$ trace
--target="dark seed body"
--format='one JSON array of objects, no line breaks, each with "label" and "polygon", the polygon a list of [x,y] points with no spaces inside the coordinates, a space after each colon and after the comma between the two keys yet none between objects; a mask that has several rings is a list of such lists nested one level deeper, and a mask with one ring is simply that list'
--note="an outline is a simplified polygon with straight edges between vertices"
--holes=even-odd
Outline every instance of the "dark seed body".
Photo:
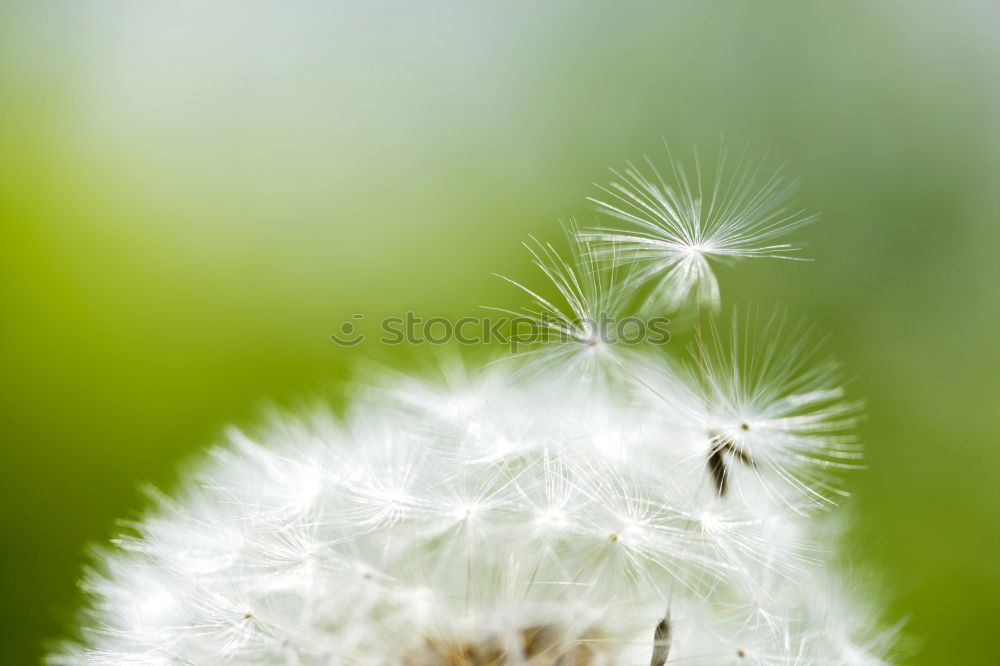
[{"label": "dark seed body", "polygon": [[654,643],[650,666],[664,666],[668,658],[672,642],[671,629],[671,624],[669,616],[665,616],[657,625],[654,632]]}]

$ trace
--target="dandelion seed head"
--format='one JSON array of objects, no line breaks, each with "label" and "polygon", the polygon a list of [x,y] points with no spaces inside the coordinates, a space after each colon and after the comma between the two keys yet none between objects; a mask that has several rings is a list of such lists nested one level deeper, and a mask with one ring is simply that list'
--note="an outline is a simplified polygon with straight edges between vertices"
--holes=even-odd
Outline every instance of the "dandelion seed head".
[{"label": "dandelion seed head", "polygon": [[687,360],[647,347],[625,351],[606,322],[626,309],[643,279],[676,303],[692,295],[713,306],[719,291],[708,259],[786,255],[792,248],[770,241],[807,220],[784,209],[793,187],[780,176],[767,177],[741,158],[730,183],[705,186],[674,165],[672,181],[628,167],[606,191],[615,201],[601,206],[640,230],[581,234],[570,226],[571,254],[563,256],[547,243],[528,246],[556,298],[514,282],[532,303],[519,313],[555,338],[508,361],[477,367],[447,358],[434,379],[382,369],[370,371],[338,417],[325,408],[270,415],[257,430],[232,430],[196,463],[172,497],[151,491],[152,508],[95,555],[83,587],[88,599],[76,638],[48,660],[64,666],[137,666],[399,664],[404,666],[706,664],[885,664],[893,648],[895,629],[880,630],[872,612],[824,564],[827,551],[815,539],[822,516],[805,509],[832,504],[838,473],[857,466],[858,447],[851,434],[859,405],[845,399],[836,364],[817,358],[805,328],[736,317],[729,337],[713,324]]}]

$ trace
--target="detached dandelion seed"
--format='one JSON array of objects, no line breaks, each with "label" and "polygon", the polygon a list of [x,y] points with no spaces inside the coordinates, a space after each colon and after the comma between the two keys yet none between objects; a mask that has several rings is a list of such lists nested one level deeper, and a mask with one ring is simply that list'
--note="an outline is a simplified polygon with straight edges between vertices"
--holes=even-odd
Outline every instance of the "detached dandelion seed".
[{"label": "detached dandelion seed", "polygon": [[588,199],[604,214],[629,224],[625,229],[603,228],[588,230],[583,238],[604,245],[604,252],[614,253],[618,261],[638,263],[641,267],[635,276],[638,282],[655,281],[650,298],[672,310],[678,309],[692,296],[716,310],[721,302],[718,283],[709,260],[731,261],[744,258],[763,257],[796,259],[797,246],[774,240],[814,220],[815,216],[789,207],[789,201],[799,185],[784,178],[781,168],[769,173],[765,169],[765,157],[755,162],[750,159],[747,145],[731,168],[727,149],[722,145],[711,181],[704,183],[700,160],[695,149],[693,179],[684,167],[674,159],[667,146],[668,169],[661,172],[650,157],[645,158],[645,170],[629,162],[624,170],[611,170],[616,179],[605,186],[599,186],[601,193]]}]

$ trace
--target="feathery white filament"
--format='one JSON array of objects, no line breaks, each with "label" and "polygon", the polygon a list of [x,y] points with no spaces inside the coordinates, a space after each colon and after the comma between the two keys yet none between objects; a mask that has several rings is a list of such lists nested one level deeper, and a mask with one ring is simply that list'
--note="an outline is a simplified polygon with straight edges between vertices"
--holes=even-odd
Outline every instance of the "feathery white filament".
[{"label": "feathery white filament", "polygon": [[664,178],[649,156],[645,158],[647,173],[629,162],[623,171],[611,170],[617,179],[600,188],[602,196],[588,198],[605,214],[629,224],[627,229],[595,229],[583,234],[587,239],[609,244],[620,261],[636,262],[643,267],[637,273],[637,281],[657,280],[654,297],[671,309],[678,309],[692,294],[713,308],[718,308],[720,301],[718,282],[709,263],[710,259],[728,260],[752,257],[794,258],[795,246],[785,243],[773,243],[774,239],[812,221],[816,218],[788,208],[788,203],[798,184],[785,180],[780,169],[763,176],[765,160],[750,162],[745,148],[732,170],[727,173],[727,150],[722,145],[713,179],[707,186],[703,183],[701,163],[695,150],[695,177],[693,183],[683,166],[675,162],[667,146],[671,179]]}]

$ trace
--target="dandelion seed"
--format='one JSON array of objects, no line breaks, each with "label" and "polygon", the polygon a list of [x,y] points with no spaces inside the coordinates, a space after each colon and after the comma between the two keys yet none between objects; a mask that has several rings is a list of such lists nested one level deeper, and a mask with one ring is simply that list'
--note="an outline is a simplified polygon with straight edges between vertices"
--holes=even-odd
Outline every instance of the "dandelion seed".
[{"label": "dandelion seed", "polygon": [[521,355],[531,357],[525,367],[530,371],[558,369],[576,378],[606,377],[614,362],[614,355],[625,353],[619,344],[619,324],[630,294],[619,287],[622,272],[627,269],[600,262],[595,246],[581,238],[574,223],[565,228],[571,247],[569,259],[563,258],[551,244],[533,240],[533,244],[524,244],[533,257],[533,262],[556,289],[559,299],[548,299],[537,291],[509,278],[499,276],[531,297],[533,305],[517,310],[493,307],[486,308],[514,316],[516,321],[530,324],[530,331],[514,329],[514,342],[525,348]]},{"label": "dandelion seed", "polygon": [[784,178],[781,168],[767,175],[764,158],[755,163],[749,159],[747,145],[732,168],[728,168],[727,151],[724,144],[720,149],[713,181],[703,184],[702,167],[696,150],[694,154],[694,178],[667,152],[669,163],[668,179],[664,177],[649,157],[645,158],[647,172],[629,162],[623,171],[611,170],[616,179],[601,189],[602,194],[589,199],[600,211],[629,225],[626,229],[601,228],[585,231],[583,239],[605,244],[605,251],[613,255],[612,260],[640,264],[634,278],[636,282],[655,281],[651,297],[672,309],[680,308],[693,294],[702,303],[717,309],[720,301],[719,286],[709,260],[727,261],[744,258],[763,257],[795,259],[796,246],[772,241],[812,221],[816,217],[788,207],[798,184]]},{"label": "dandelion seed", "polygon": [[721,497],[725,496],[727,491],[727,468],[722,448],[712,445],[710,448],[708,458],[708,469],[714,481],[717,493]]},{"label": "dandelion seed", "polygon": [[[705,441],[708,470],[719,495],[725,495],[732,480],[746,485],[761,484],[765,491],[800,510],[813,506],[830,506],[844,493],[838,486],[838,472],[860,468],[861,449],[851,431],[858,419],[861,404],[845,399],[838,362],[821,356],[822,340],[816,340],[811,327],[801,322],[790,324],[780,311],[763,320],[753,311],[742,318],[734,313],[727,331],[712,323],[707,342],[696,342],[688,364],[646,372],[646,381],[661,395],[672,395],[669,406],[655,397],[661,408],[682,412],[691,423],[699,425]],[[736,461],[747,473],[737,474],[726,460]]]},{"label": "dandelion seed", "polygon": [[669,613],[657,623],[654,633],[654,646],[650,666],[664,666],[668,658],[672,641],[671,623]]}]

